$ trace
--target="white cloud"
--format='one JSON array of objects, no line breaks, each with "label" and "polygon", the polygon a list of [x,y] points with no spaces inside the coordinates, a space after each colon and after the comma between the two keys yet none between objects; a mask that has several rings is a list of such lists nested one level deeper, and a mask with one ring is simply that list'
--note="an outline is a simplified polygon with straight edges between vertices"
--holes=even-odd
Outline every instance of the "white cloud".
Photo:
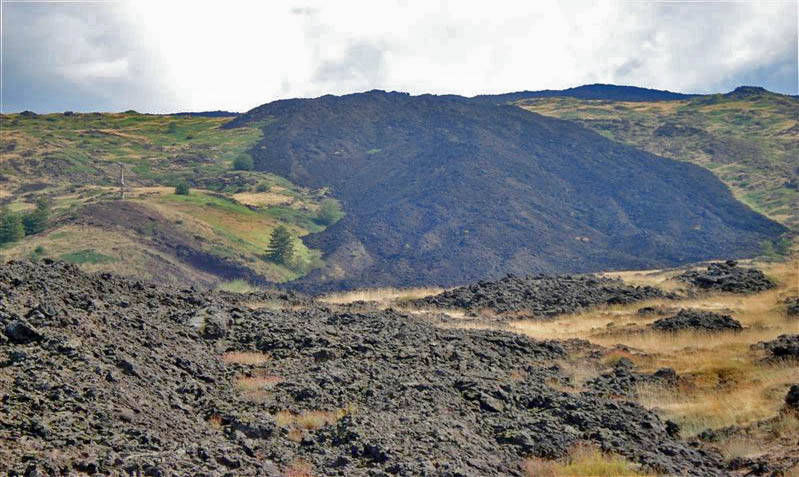
[{"label": "white cloud", "polygon": [[117,79],[126,77],[129,73],[129,62],[127,58],[119,58],[119,59],[108,61],[93,61],[81,63],[73,63],[60,69],[67,79],[77,82],[83,82],[101,79]]},{"label": "white cloud", "polygon": [[[100,84],[127,76],[137,89],[157,94],[144,106],[167,110],[230,109],[242,111],[272,99],[346,93],[375,88],[420,92],[470,94],[528,89],[563,88],[591,82],[630,84],[682,91],[710,92],[735,86],[736,78],[758,79],[795,94],[796,60],[796,2],[683,3],[590,1],[487,2],[483,1],[240,1],[188,1],[138,0],[112,5],[78,7],[85,9],[106,9],[93,24],[85,15],[64,15],[62,8],[41,16],[34,32],[47,28],[52,34],[25,33],[33,42],[51,42],[58,32],[70,32],[71,49],[60,58],[39,59],[39,67],[45,74],[52,63],[69,81]],[[43,48],[40,54],[53,56]]]}]

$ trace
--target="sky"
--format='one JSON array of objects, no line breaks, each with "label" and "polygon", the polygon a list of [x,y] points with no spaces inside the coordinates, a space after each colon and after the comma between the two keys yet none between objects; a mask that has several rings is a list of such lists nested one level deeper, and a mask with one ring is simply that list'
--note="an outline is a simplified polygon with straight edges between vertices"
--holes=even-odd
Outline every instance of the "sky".
[{"label": "sky", "polygon": [[471,95],[525,90],[560,89],[591,83],[611,83],[695,93],[727,92],[740,85],[753,85],[788,94],[797,94],[797,1],[705,2],[657,1],[468,1],[398,0],[346,1],[142,0],[120,1],[2,1],[2,112],[119,111],[132,110],[157,113],[214,110],[245,111],[272,100],[381,89],[422,93]]}]

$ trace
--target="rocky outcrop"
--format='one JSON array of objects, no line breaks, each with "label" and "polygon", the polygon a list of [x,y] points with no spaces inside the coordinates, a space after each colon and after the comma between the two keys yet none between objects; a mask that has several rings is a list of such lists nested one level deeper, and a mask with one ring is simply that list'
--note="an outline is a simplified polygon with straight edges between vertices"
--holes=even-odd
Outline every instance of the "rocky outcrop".
[{"label": "rocky outcrop", "polygon": [[690,284],[700,289],[736,293],[755,293],[773,288],[777,285],[761,271],[753,268],[739,267],[736,261],[728,260],[729,261],[710,264],[705,271],[688,271],[676,276],[676,279]]},{"label": "rocky outcrop", "polygon": [[657,320],[650,326],[654,329],[661,331],[668,331],[672,332],[686,330],[692,330],[709,332],[732,331],[739,331],[743,329],[741,323],[730,316],[712,312],[690,309],[682,309],[676,315],[669,317]]},{"label": "rocky outcrop", "polygon": [[754,348],[765,350],[771,359],[792,359],[799,360],[799,334],[790,335],[788,334],[784,334],[771,341],[760,342],[753,346]]},{"label": "rocky outcrop", "polygon": [[590,276],[555,276],[539,275],[522,277],[510,275],[496,281],[481,281],[471,285],[461,287],[415,301],[414,305],[443,308],[460,308],[475,311],[482,309],[489,309],[497,313],[524,312],[540,316],[551,316],[574,312],[597,305],[624,304],[654,298],[672,297],[657,288],[647,286],[639,287],[626,285],[620,280]]}]

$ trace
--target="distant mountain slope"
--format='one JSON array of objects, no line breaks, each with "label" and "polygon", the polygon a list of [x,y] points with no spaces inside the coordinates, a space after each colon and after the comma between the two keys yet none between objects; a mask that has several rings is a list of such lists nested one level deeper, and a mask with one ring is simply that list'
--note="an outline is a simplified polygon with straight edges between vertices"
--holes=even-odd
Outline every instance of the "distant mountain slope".
[{"label": "distant mountain slope", "polygon": [[[47,198],[52,204],[52,215],[48,229],[17,242],[0,245],[0,259],[57,258],[79,264],[84,270],[113,272],[161,282],[213,286],[224,280],[243,279],[255,284],[289,280],[306,273],[317,260],[318,253],[297,245],[295,260],[288,267],[263,258],[273,228],[286,225],[296,237],[325,228],[314,221],[322,195],[298,188],[285,179],[255,171],[235,170],[234,162],[262,136],[259,128],[219,129],[233,116],[175,115],[154,115],[128,112],[115,114],[73,113],[40,115],[12,114],[0,116],[0,214],[6,206],[13,211],[31,210],[38,199]],[[175,184],[185,182],[191,187],[189,195],[175,195]],[[121,201],[118,184],[121,167],[126,181],[125,199]]]},{"label": "distant mountain slope", "polygon": [[726,94],[707,95],[691,99],[663,102],[636,102],[558,98],[537,98],[521,100],[514,103],[527,110],[559,118],[573,120],[610,138],[662,156],[692,162],[710,169],[729,186],[737,198],[759,211],[799,232],[799,111],[799,98],[770,92],[760,87],[742,86]]},{"label": "distant mountain slope", "polygon": [[668,91],[629,86],[624,86],[608,84],[591,84],[560,90],[525,91],[491,95],[478,95],[471,99],[492,104],[505,104],[532,98],[565,97],[571,97],[581,99],[595,99],[621,101],[662,101],[688,99],[699,95],[684,94]]},{"label": "distant mountain slope", "polygon": [[315,290],[360,286],[436,284],[450,285],[508,273],[596,271],[601,269],[658,267],[718,257],[738,257],[758,253],[762,241],[774,238],[786,229],[743,206],[709,171],[694,165],[665,159],[613,142],[572,122],[556,120],[508,106],[496,106],[454,96],[420,96],[376,91],[339,97],[279,101],[264,105],[234,119],[226,127],[263,124],[264,137],[251,151],[259,170],[274,172],[306,187],[328,187],[344,202],[347,216],[322,234],[309,236],[306,242],[325,251],[327,266],[312,273],[298,285]]}]

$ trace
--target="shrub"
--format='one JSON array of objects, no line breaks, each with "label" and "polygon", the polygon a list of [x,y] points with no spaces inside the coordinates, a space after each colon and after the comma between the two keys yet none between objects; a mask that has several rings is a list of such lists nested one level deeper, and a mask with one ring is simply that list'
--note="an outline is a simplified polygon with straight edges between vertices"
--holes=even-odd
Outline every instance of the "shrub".
[{"label": "shrub", "polygon": [[180,195],[189,195],[190,189],[188,183],[184,182],[180,182],[182,183],[178,183],[175,187],[175,194]]},{"label": "shrub", "polygon": [[268,192],[270,189],[270,185],[267,183],[261,183],[256,186],[256,192],[262,193],[264,192]]},{"label": "shrub", "polygon": [[25,230],[21,216],[7,209],[0,213],[0,244],[10,243],[15,242],[23,238],[25,234]]},{"label": "shrub", "polygon": [[292,236],[286,227],[281,225],[274,229],[272,233],[267,251],[267,257],[272,261],[276,263],[282,264],[287,266],[291,264],[294,253],[294,245]]},{"label": "shrub", "polygon": [[37,201],[35,210],[21,217],[26,235],[31,235],[39,233],[46,229],[50,214],[50,203],[45,197],[40,197]]},{"label": "shrub", "polygon": [[332,225],[341,219],[344,214],[339,202],[334,199],[326,199],[321,202],[316,219],[319,223],[326,225]]},{"label": "shrub", "polygon": [[234,170],[249,171],[253,169],[254,165],[253,159],[249,155],[245,154],[241,154],[234,159],[233,166]]}]

